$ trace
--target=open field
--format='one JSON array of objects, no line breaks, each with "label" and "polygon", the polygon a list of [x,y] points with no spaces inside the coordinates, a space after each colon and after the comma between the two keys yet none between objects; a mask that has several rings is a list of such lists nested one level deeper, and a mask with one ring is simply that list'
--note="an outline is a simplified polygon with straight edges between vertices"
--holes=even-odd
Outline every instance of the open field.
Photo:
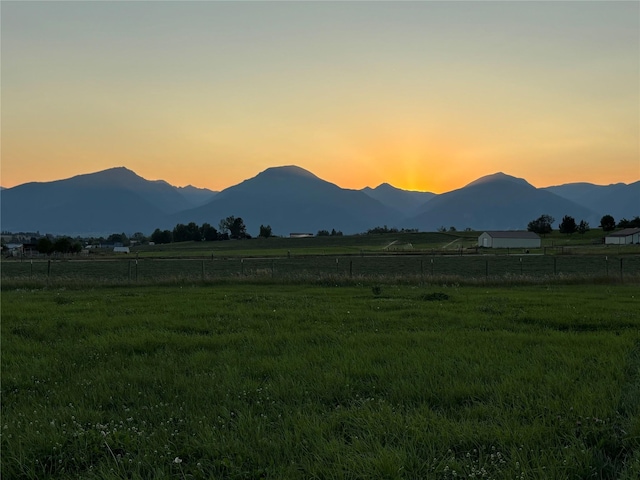
[{"label": "open field", "polygon": [[[240,256],[248,257],[256,256],[317,255],[353,255],[366,254],[377,255],[387,253],[410,252],[422,254],[476,253],[477,240],[481,232],[445,232],[395,233],[342,236],[325,236],[309,238],[290,238],[274,237],[266,239],[256,238],[249,240],[213,242],[191,242],[135,247],[132,251],[142,257],[208,257],[212,255],[221,257]],[[554,232],[542,238],[542,249],[532,249],[531,253],[567,253],[617,255],[621,253],[640,254],[640,245],[632,245],[621,248],[603,245],[603,232],[594,230],[582,235],[567,235]],[[498,249],[484,251],[490,254],[503,254],[509,252]]]},{"label": "open field", "polygon": [[287,285],[272,279],[265,283],[221,282],[205,285],[14,289],[2,285],[2,411],[1,416],[2,478],[130,478],[292,478],[523,478],[638,478],[640,474],[640,314],[637,284],[573,285],[546,284],[516,287],[368,284]]},{"label": "open field", "polygon": [[53,283],[65,284],[70,281],[106,284],[141,283],[161,283],[181,281],[195,281],[208,282],[228,278],[276,278],[285,281],[316,281],[331,277],[384,281],[400,281],[418,283],[436,283],[444,281],[471,282],[508,282],[523,283],[553,279],[564,281],[597,281],[601,282],[636,281],[640,279],[640,255],[540,255],[526,254],[502,255],[420,255],[405,253],[404,254],[336,256],[324,255],[306,255],[245,257],[173,258],[137,258],[133,256],[105,259],[81,258],[45,260],[3,261],[1,271],[2,285],[17,286],[21,285],[42,286]]},{"label": "open field", "polygon": [[415,283],[450,281],[456,277],[459,281],[533,281],[576,278],[603,281],[634,281],[640,277],[640,245],[608,246],[601,244],[602,232],[595,231],[582,235],[565,235],[554,233],[545,237],[540,249],[476,249],[478,232],[418,233],[405,233],[304,238],[278,238],[207,242],[186,242],[163,245],[142,245],[132,247],[130,255],[116,254],[107,250],[93,250],[87,255],[57,256],[49,257],[43,256],[2,259],[0,279],[10,285],[27,281],[34,286],[71,281],[109,284],[166,282],[198,279],[206,282],[227,278],[271,277],[282,279],[311,281],[330,276],[395,281],[400,278]]}]

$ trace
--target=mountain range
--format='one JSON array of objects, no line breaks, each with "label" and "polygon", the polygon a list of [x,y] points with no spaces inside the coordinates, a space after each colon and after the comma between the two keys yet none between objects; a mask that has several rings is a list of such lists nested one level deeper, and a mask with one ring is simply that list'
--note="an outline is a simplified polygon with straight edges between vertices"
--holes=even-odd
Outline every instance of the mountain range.
[{"label": "mountain range", "polygon": [[528,222],[544,214],[552,215],[558,224],[565,214],[589,222],[592,227],[598,226],[601,217],[607,213],[617,219],[640,216],[640,181],[629,184],[620,183],[606,186],[583,183],[574,183],[537,189],[523,179],[500,173],[485,176],[461,188],[442,194],[402,190],[385,183],[373,188],[358,190],[344,189],[296,166],[271,167],[253,177],[219,192],[193,187],[175,187],[164,181],[146,180],[127,168],[120,167],[52,182],[32,182],[0,190],[1,231],[32,232],[87,236],[103,236],[119,232],[149,234],[157,228],[170,230],[178,223],[209,223],[217,227],[220,220],[232,215],[243,219],[249,233],[255,235],[261,225],[270,225],[275,235],[287,235],[294,232],[314,233],[322,229],[336,229],[346,234],[361,233],[378,226],[434,231],[442,227],[448,228],[482,230],[526,229]]}]

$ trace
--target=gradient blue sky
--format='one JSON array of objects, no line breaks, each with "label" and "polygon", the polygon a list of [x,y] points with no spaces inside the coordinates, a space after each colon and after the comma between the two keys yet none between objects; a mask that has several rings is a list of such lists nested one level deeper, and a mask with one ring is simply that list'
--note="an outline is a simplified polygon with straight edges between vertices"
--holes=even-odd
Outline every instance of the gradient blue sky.
[{"label": "gradient blue sky", "polygon": [[640,2],[596,1],[532,2],[511,1],[437,2],[0,2],[2,53],[2,185],[8,187],[29,181],[48,181],[123,165],[146,178],[219,190],[237,183],[269,167],[295,164],[345,188],[360,188],[388,182],[400,188],[442,192],[457,188],[481,176],[499,171],[525,178],[537,187],[580,181],[602,184],[640,180]]}]

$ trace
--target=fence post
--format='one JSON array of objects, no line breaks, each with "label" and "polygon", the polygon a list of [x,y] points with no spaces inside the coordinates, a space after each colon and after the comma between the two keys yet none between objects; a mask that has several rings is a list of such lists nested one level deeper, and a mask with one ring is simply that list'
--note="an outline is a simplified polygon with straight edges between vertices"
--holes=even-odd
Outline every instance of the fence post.
[{"label": "fence post", "polygon": [[274,275],[274,261],[272,258],[271,267],[271,276],[273,279]]},{"label": "fence post", "polygon": [[202,279],[204,282],[205,276],[205,263],[203,259],[201,267],[202,269]]},{"label": "fence post", "polygon": [[241,275],[244,275],[244,260],[245,259],[241,258]]},{"label": "fence post", "polygon": [[521,256],[519,260],[520,262],[520,274],[522,277],[523,273],[522,258]]},{"label": "fence post", "polygon": [[51,261],[49,258],[48,262],[47,271],[47,277],[50,277],[51,265]]},{"label": "fence post", "polygon": [[554,271],[553,270],[554,275],[556,275],[557,269],[557,259],[554,255],[553,260],[554,267],[553,269]]},{"label": "fence post", "polygon": [[339,272],[339,267],[338,269],[339,261],[337,257],[336,259],[336,274],[340,273]]},{"label": "fence post", "polygon": [[485,277],[488,278],[489,271],[488,260],[487,258],[485,261]]},{"label": "fence post", "polygon": [[135,264],[135,280],[137,283],[138,279],[138,260],[136,257]]},{"label": "fence post", "polygon": [[608,256],[605,256],[605,269],[606,275],[608,278]]},{"label": "fence post", "polygon": [[349,272],[350,279],[352,276],[352,271],[353,263],[351,259],[350,263]]},{"label": "fence post", "polygon": [[128,265],[128,278],[129,282],[131,280],[132,264],[131,260],[129,260]]},{"label": "fence post", "polygon": [[623,277],[623,258],[620,258],[620,279],[622,283]]},{"label": "fence post", "polygon": [[431,276],[435,275],[434,274],[434,260],[432,256],[431,261]]},{"label": "fence post", "polygon": [[33,273],[33,261],[31,258],[30,265],[30,278],[32,277]]}]

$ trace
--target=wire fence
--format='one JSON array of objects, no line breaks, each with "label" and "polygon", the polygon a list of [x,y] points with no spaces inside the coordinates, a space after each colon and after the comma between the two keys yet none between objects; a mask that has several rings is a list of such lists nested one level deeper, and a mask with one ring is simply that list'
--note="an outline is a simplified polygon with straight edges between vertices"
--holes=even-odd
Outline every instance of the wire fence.
[{"label": "wire fence", "polygon": [[367,256],[320,256],[223,258],[199,259],[70,259],[3,261],[0,278],[4,280],[34,278],[86,280],[145,282],[179,278],[210,280],[220,278],[243,277],[301,278],[333,276],[373,278],[410,276],[423,278],[445,276],[466,279],[495,279],[507,277],[540,278],[552,276],[591,277],[614,277],[620,279],[640,277],[640,255],[616,256],[584,255],[458,256],[400,255]]}]

